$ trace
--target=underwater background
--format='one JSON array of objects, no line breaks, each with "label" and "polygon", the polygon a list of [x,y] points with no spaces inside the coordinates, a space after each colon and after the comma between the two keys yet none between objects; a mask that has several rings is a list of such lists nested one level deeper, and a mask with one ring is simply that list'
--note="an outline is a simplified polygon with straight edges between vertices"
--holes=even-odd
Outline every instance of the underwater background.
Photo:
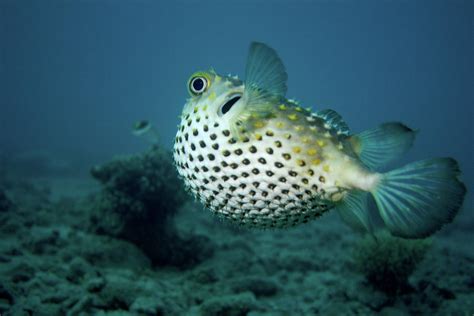
[{"label": "underwater background", "polygon": [[[474,216],[473,212],[474,158],[474,1],[368,1],[282,1],[106,1],[24,1],[0,0],[0,315],[470,315],[474,314]],[[287,96],[314,110],[329,108],[336,110],[356,133],[389,121],[400,121],[419,131],[413,149],[391,167],[426,158],[447,156],[457,158],[468,191],[463,207],[453,222],[427,240],[409,241],[380,234],[378,242],[350,231],[333,212],[308,224],[289,229],[269,231],[241,229],[215,217],[184,192],[170,157],[180,113],[188,95],[186,86],[189,76],[197,70],[215,69],[217,73],[243,76],[248,48],[251,41],[261,41],[275,48],[285,64],[289,76]],[[134,122],[147,119],[158,133],[153,145],[131,133]]]}]

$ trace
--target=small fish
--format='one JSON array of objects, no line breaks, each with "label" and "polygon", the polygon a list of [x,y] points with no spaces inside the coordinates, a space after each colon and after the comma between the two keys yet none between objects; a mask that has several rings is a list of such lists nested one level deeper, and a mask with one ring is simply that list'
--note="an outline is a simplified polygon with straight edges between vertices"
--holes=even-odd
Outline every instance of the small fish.
[{"label": "small fish", "polygon": [[244,82],[233,76],[222,76],[212,70],[193,74],[187,83],[190,97],[184,107],[174,146],[174,158],[178,171],[188,190],[213,212],[243,226],[269,228],[294,226],[317,218],[334,208],[346,223],[360,231],[373,232],[373,226],[367,203],[369,195],[374,198],[380,215],[386,227],[393,235],[409,238],[426,237],[453,220],[462,204],[466,190],[459,178],[460,173],[457,162],[451,158],[438,158],[419,161],[385,173],[376,171],[408,150],[414,141],[415,131],[398,122],[386,123],[374,129],[353,135],[339,114],[330,109],[314,112],[285,97],[287,76],[283,63],[275,51],[264,44],[255,42],[250,45]]},{"label": "small fish", "polygon": [[150,145],[158,145],[159,143],[159,135],[157,131],[153,125],[148,121],[146,120],[140,120],[136,122],[135,122],[132,129],[132,134],[136,136],[144,138]]}]

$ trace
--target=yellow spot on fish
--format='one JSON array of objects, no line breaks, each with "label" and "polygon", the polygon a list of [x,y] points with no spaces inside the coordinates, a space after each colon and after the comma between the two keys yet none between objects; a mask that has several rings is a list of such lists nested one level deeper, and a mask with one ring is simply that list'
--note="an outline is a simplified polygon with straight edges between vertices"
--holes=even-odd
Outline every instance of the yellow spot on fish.
[{"label": "yellow spot on fish", "polygon": [[258,121],[254,123],[254,127],[257,128],[261,128],[265,125],[264,124],[262,121]]},{"label": "yellow spot on fish", "polygon": [[260,141],[261,139],[262,141],[262,135],[258,133],[255,133],[255,138]]},{"label": "yellow spot on fish", "polygon": [[285,133],[284,136],[286,139],[291,139],[292,135],[289,133]]},{"label": "yellow spot on fish", "polygon": [[300,153],[301,151],[301,147],[297,146],[293,147],[293,152],[296,153]]},{"label": "yellow spot on fish", "polygon": [[317,146],[323,147],[327,144],[322,140],[318,140],[315,142],[319,145]]},{"label": "yellow spot on fish", "polygon": [[306,144],[310,143],[311,141],[312,140],[308,137],[305,136],[301,138],[301,141]]},{"label": "yellow spot on fish", "polygon": [[323,170],[326,172],[329,172],[330,170],[330,166],[327,164],[323,166]]},{"label": "yellow spot on fish", "polygon": [[208,106],[207,104],[203,106],[202,110],[205,111],[207,110]]},{"label": "yellow spot on fish", "polygon": [[293,120],[291,121],[295,121],[298,120],[298,116],[295,114],[290,114],[289,116],[288,114],[288,119]]},{"label": "yellow spot on fish", "polygon": [[298,105],[295,109],[296,111],[301,112],[302,112],[303,109],[300,107]]},{"label": "yellow spot on fish", "polygon": [[279,107],[279,109],[283,111],[287,109],[287,107],[283,104],[282,103]]},{"label": "yellow spot on fish", "polygon": [[212,94],[209,95],[209,99],[210,101],[214,101],[216,98],[216,94],[214,91],[210,93]]},{"label": "yellow spot on fish", "polygon": [[309,129],[314,132],[318,131],[316,130],[318,129],[314,126],[310,126]]},{"label": "yellow spot on fish", "polygon": [[312,165],[319,165],[321,162],[321,160],[319,159],[313,159],[311,162]]},{"label": "yellow spot on fish", "polygon": [[282,122],[277,122],[276,125],[277,128],[284,128],[285,124]]},{"label": "yellow spot on fish", "polygon": [[217,83],[221,81],[222,79],[222,77],[218,75],[216,75],[215,78],[215,82]]},{"label": "yellow spot on fish", "polygon": [[196,108],[195,106],[193,112],[196,113],[198,112],[199,108],[197,105]]},{"label": "yellow spot on fish", "polygon": [[313,148],[309,149],[308,148],[307,154],[308,152],[308,155],[312,156],[317,154],[317,150]]},{"label": "yellow spot on fish", "polygon": [[298,132],[300,132],[304,130],[304,127],[300,125],[297,125],[293,128]]}]

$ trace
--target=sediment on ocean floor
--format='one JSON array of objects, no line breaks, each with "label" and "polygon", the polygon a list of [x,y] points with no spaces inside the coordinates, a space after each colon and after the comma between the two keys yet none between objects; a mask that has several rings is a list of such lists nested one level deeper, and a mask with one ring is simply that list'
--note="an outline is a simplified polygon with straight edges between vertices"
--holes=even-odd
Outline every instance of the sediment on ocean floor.
[{"label": "sediment on ocean floor", "polygon": [[[405,246],[384,242],[380,249],[370,242],[367,247],[357,248],[361,240],[341,223],[336,214],[329,214],[317,221],[292,229],[264,231],[248,230],[226,224],[184,197],[170,202],[167,207],[152,198],[154,192],[171,195],[171,191],[147,190],[152,186],[140,184],[136,175],[143,174],[143,162],[156,159],[153,149],[141,154],[115,159],[103,165],[105,174],[100,189],[88,197],[80,196],[72,189],[71,196],[58,199],[51,198],[56,189],[52,180],[50,188],[11,178],[0,192],[0,205],[7,205],[0,213],[0,314],[5,315],[128,315],[132,316],[161,315],[169,316],[180,315],[391,315],[462,315],[474,309],[473,293],[474,289],[474,254],[466,242],[472,234],[461,230],[456,222],[447,231],[435,236],[429,248],[419,248],[424,257],[411,255]],[[139,230],[128,223],[135,223],[157,205],[157,210],[175,210],[162,214],[166,220],[153,223],[159,227],[170,224],[173,229],[158,242],[147,239],[152,246],[168,241],[177,255],[178,259],[152,262],[140,239],[134,242],[118,235]],[[372,285],[354,262],[354,249],[364,252],[359,263],[369,275],[401,268],[406,276],[397,291],[388,291]],[[121,225],[109,227],[121,229],[107,231],[107,211],[116,217],[128,211],[129,205],[140,205],[131,218],[119,218]],[[192,259],[192,253],[211,246],[211,254]],[[117,205],[120,212],[105,208],[100,210],[99,198],[109,202],[104,205]],[[145,203],[132,202],[136,192],[142,192]],[[119,173],[124,175],[114,177],[112,170]],[[375,279],[371,281],[383,282],[385,278]],[[92,215],[96,222],[91,226]],[[171,185],[173,180],[163,180]]]}]

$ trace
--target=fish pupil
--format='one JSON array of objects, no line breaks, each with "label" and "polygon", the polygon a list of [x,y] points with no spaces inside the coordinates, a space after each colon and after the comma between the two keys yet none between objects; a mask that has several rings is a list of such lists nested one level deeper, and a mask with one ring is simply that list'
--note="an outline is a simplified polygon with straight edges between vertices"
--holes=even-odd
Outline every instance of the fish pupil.
[{"label": "fish pupil", "polygon": [[232,107],[241,97],[242,96],[236,96],[232,98],[223,105],[221,110],[222,114],[226,114]]},{"label": "fish pupil", "polygon": [[198,92],[202,90],[204,86],[204,81],[200,78],[196,78],[193,82],[192,84],[194,89],[194,90]]}]

